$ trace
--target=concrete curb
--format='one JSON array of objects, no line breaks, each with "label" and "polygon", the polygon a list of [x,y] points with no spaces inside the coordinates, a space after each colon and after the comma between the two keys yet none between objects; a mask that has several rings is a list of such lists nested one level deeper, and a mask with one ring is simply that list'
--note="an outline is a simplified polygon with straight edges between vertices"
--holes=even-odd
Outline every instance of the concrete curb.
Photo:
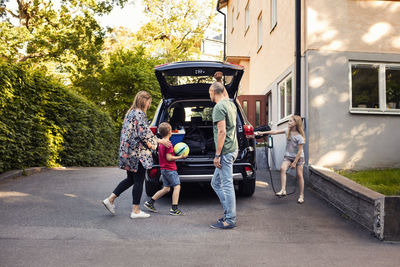
[{"label": "concrete curb", "polygon": [[388,197],[362,186],[359,184],[326,168],[315,166],[309,166],[308,184],[311,188],[329,203],[348,216],[354,221],[367,229],[381,240],[392,241],[400,241],[400,207],[397,206],[400,204],[400,197],[396,196],[392,197]]},{"label": "concrete curb", "polygon": [[14,170],[8,171],[2,174],[0,174],[0,181],[2,181],[8,179],[14,179],[23,176],[27,176],[37,173],[49,170],[49,168],[45,167],[32,167],[22,170]]}]

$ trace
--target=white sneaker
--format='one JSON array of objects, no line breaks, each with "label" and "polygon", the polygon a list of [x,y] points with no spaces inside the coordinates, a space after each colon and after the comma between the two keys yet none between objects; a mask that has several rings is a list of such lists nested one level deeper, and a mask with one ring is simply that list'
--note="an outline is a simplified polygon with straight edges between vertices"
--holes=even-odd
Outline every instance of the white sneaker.
[{"label": "white sneaker", "polygon": [[106,199],[102,201],[103,204],[108,211],[113,215],[115,215],[115,205],[111,204],[111,203],[107,197]]},{"label": "white sneaker", "polygon": [[139,213],[136,213],[132,212],[130,217],[132,218],[130,219],[141,218],[146,218],[150,217],[150,214],[147,213],[140,210]]}]

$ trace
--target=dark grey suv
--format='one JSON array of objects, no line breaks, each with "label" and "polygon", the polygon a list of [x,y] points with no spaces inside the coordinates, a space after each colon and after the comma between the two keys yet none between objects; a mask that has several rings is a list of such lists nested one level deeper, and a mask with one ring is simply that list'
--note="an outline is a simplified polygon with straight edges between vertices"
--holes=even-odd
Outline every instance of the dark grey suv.
[{"label": "dark grey suv", "polygon": [[[157,134],[157,126],[163,122],[168,122],[172,125],[173,133],[171,140],[173,144],[182,141],[189,145],[190,153],[186,159],[181,159],[176,162],[181,182],[210,182],[215,169],[213,162],[215,151],[215,145],[213,137],[212,110],[214,104],[209,99],[209,87],[215,81],[213,77],[214,73],[220,70],[223,74],[223,81],[230,98],[237,106],[237,135],[239,147],[238,157],[234,163],[233,172],[234,183],[237,187],[240,194],[244,196],[250,196],[254,194],[256,174],[255,143],[253,127],[248,121],[239,103],[236,99],[239,83],[243,74],[243,66],[221,62],[199,61],[188,61],[162,65],[155,67],[155,73],[161,87],[162,99],[157,109],[153,120],[150,126],[154,134]],[[162,185],[160,178],[160,169],[158,163],[158,156],[155,151],[153,168],[147,171],[145,185],[147,195],[152,196]]]}]

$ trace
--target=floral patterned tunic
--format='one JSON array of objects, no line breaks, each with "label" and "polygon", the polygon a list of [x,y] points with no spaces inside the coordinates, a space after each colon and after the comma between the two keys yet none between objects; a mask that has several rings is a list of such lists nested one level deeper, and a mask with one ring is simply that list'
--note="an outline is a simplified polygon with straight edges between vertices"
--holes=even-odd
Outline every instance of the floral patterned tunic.
[{"label": "floral patterned tunic", "polygon": [[153,135],[153,134],[148,126],[148,122],[145,113],[142,111],[138,111],[133,109],[125,116],[121,132],[120,142],[119,163],[119,167],[124,170],[136,172],[138,170],[139,162],[142,164],[145,169],[151,168],[153,163],[152,153],[149,147],[150,145],[152,150],[157,148],[157,137]]}]

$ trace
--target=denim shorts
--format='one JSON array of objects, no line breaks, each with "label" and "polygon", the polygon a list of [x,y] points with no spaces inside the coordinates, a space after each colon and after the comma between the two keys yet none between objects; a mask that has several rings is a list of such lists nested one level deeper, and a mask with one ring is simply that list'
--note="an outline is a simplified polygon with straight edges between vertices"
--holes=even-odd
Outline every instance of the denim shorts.
[{"label": "denim shorts", "polygon": [[180,185],[180,179],[178,174],[176,170],[172,171],[173,170],[167,170],[161,169],[161,172],[163,184],[164,187],[174,187],[178,185]]},{"label": "denim shorts", "polygon": [[[290,161],[288,162],[293,163],[295,159],[295,157],[284,156],[283,162],[284,161]],[[304,157],[300,157],[296,165],[297,166],[304,165],[305,163]]]}]

